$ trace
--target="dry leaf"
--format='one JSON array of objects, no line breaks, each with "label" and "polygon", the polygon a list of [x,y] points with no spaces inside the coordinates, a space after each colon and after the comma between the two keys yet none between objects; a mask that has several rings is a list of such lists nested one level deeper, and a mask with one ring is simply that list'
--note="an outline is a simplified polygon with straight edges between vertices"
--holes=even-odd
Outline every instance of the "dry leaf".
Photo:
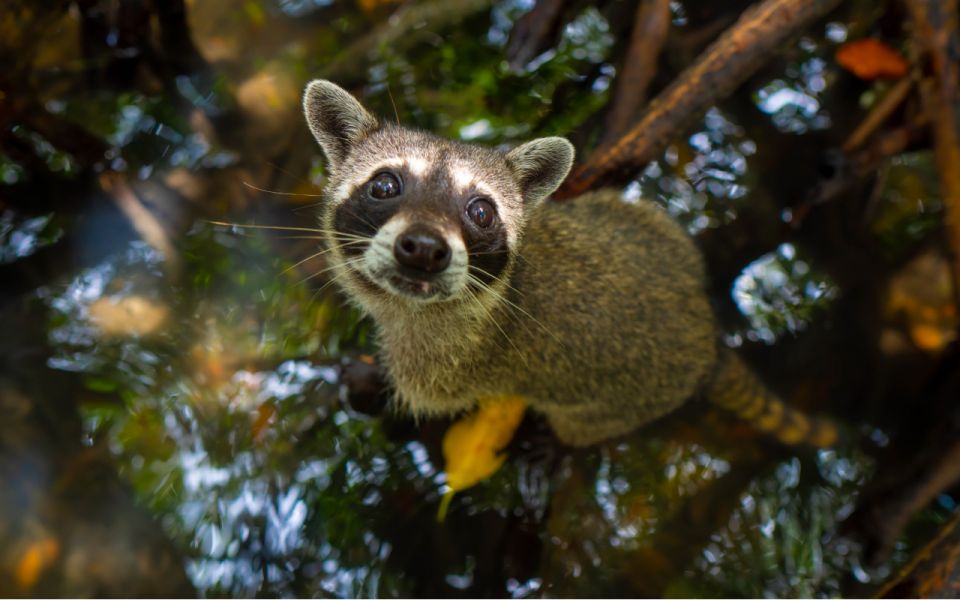
[{"label": "dry leaf", "polygon": [[865,80],[872,80],[880,78],[898,79],[904,77],[908,70],[908,63],[899,52],[879,40],[872,38],[868,38],[844,44],[837,51],[835,57],[838,64],[853,73],[858,77]]},{"label": "dry leaf", "polygon": [[251,425],[253,439],[256,444],[261,444],[269,428],[270,424],[277,412],[277,409],[274,403],[268,401],[258,406],[254,416],[252,426]]},{"label": "dry leaf", "polygon": [[443,453],[445,461],[448,488],[439,507],[437,518],[441,522],[444,518],[453,495],[489,477],[499,469],[507,456],[500,452],[510,441],[523,416],[527,405],[524,399],[517,397],[502,397],[483,402],[477,412],[453,424],[445,434],[443,442]]},{"label": "dry leaf", "polygon": [[382,6],[399,4],[399,0],[357,0],[357,3],[364,12],[368,14],[372,13]]},{"label": "dry leaf", "polygon": [[953,284],[948,259],[936,251],[930,251],[918,256],[900,270],[891,280],[885,308],[886,318],[889,322],[900,324],[915,348],[926,352],[939,353],[956,337],[958,320],[953,301],[952,288]]},{"label": "dry leaf", "polygon": [[92,321],[104,335],[117,336],[135,335],[142,336],[156,333],[167,320],[169,313],[169,308],[165,305],[159,304],[140,296],[129,296],[118,298],[99,298],[88,307],[88,313]]},{"label": "dry leaf", "polygon": [[59,555],[59,543],[55,539],[48,537],[33,542],[29,545],[16,565],[15,578],[18,586],[24,590],[32,588],[38,580],[40,575]]}]

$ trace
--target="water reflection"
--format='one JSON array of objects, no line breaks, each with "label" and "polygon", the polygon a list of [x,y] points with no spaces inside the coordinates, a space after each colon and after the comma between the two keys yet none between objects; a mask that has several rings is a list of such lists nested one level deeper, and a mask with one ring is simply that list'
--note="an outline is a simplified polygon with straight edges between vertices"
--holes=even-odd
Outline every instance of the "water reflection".
[{"label": "water reflection", "polygon": [[748,171],[748,160],[756,151],[756,144],[746,136],[744,130],[729,119],[718,108],[711,108],[704,117],[701,130],[695,132],[688,138],[686,147],[673,146],[667,150],[661,160],[651,162],[636,181],[625,188],[624,195],[628,201],[636,201],[641,198],[654,199],[663,205],[670,214],[684,225],[692,235],[735,219],[737,203],[749,193],[751,176]]},{"label": "water reflection", "polygon": [[[0,214],[0,263],[11,263],[18,259],[29,256],[41,248],[55,243],[63,236],[63,230],[53,225],[53,215],[47,215],[24,219],[18,219],[13,211],[5,211]],[[4,178],[3,166],[0,164],[0,178]],[[16,176],[11,180],[6,183],[16,183]]]},{"label": "water reflection", "polygon": [[[829,46],[809,38],[803,38],[798,43],[797,52],[804,57],[800,62],[788,64],[784,71],[784,77],[773,80],[759,88],[756,93],[756,104],[759,109],[770,116],[775,127],[785,133],[798,134],[829,128],[832,123],[830,116],[822,106],[820,100],[835,77],[834,67],[830,66],[823,54]],[[839,23],[827,24],[825,39],[835,43],[844,39],[846,30]]]},{"label": "water reflection", "polygon": [[[57,197],[112,207],[113,197],[84,191],[104,168],[123,175],[154,211],[173,216],[170,237],[184,264],[178,277],[165,270],[163,256],[145,242],[115,242],[116,232],[102,224],[91,237],[116,244],[82,268],[48,279],[36,294],[46,310],[40,326],[50,350],[44,373],[76,375],[75,388],[60,395],[78,399],[84,448],[102,453],[183,552],[193,584],[207,596],[548,596],[661,595],[833,596],[849,591],[848,576],[874,582],[905,557],[909,545],[901,544],[893,562],[873,573],[857,563],[858,552],[835,533],[871,469],[870,460],[850,447],[822,453],[769,447],[696,402],[687,413],[598,448],[582,451],[561,448],[532,416],[504,468],[488,481],[455,497],[446,523],[434,520],[444,481],[439,443],[444,421],[413,422],[391,412],[372,418],[350,409],[339,381],[341,359],[373,352],[368,324],[318,277],[323,259],[295,264],[316,251],[316,239],[284,239],[211,226],[210,219],[310,227],[323,166],[300,121],[296,97],[304,79],[324,73],[339,52],[377,26],[378,3],[334,3],[323,0],[192,3],[195,38],[212,72],[162,77],[143,66],[146,84],[135,91],[84,87],[41,103],[52,115],[81,124],[108,147],[93,160],[81,160],[32,129],[17,125],[10,133],[34,152],[48,171],[40,174],[0,155],[0,182],[11,185],[63,177]],[[558,29],[558,41],[516,70],[506,64],[503,51],[516,20],[533,5],[530,0],[502,0],[451,25],[418,24],[393,44],[368,46],[340,75],[382,115],[463,140],[506,145],[530,136],[577,132],[598,116],[616,72],[617,23],[602,6],[584,6]],[[695,235],[735,222],[748,198],[784,190],[763,190],[764,144],[736,106],[714,107],[625,189],[626,200],[654,199]],[[734,342],[773,342],[801,332],[839,297],[839,288],[800,247],[788,240],[745,266],[730,291],[750,327],[732,336]],[[829,48],[846,37],[846,24],[829,23],[823,39],[803,39],[792,62],[752,99],[779,130],[800,136],[831,125]],[[892,163],[871,226],[891,254],[937,227],[940,210],[929,155],[905,155]],[[52,214],[24,216],[6,209],[0,216],[0,264],[15,264],[53,245],[76,226]],[[687,27],[687,2],[671,2],[674,25]],[[63,31],[53,28],[43,40],[53,45]]]},{"label": "water reflection", "polygon": [[774,252],[768,253],[749,264],[735,281],[732,290],[733,297],[742,314],[746,316],[752,327],[743,334],[746,339],[772,344],[784,333],[796,334],[804,330],[816,315],[822,313],[839,292],[826,276],[811,272],[810,262],[798,258],[796,248],[791,244],[783,244]]}]

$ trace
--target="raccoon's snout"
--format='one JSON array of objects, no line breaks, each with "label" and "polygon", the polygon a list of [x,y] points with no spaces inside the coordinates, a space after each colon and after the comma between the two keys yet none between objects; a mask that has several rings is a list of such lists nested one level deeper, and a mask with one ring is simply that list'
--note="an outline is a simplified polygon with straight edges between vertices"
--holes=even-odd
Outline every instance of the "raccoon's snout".
[{"label": "raccoon's snout", "polygon": [[441,234],[424,225],[413,225],[397,236],[393,249],[395,258],[399,264],[410,269],[430,274],[439,273],[446,269],[450,263],[452,253],[449,245]]}]

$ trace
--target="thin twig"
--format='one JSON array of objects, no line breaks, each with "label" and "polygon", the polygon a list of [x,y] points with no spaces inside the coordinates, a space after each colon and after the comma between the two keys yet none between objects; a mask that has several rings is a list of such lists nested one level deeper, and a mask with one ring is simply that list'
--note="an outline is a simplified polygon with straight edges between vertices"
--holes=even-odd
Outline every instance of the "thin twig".
[{"label": "thin twig", "polygon": [[913,86],[912,78],[904,77],[879,100],[860,124],[842,145],[842,150],[846,153],[850,153],[858,148],[885,123],[890,116],[905,100]]},{"label": "thin twig", "polygon": [[132,226],[146,243],[163,255],[165,271],[174,279],[180,274],[180,263],[179,256],[164,228],[154,214],[145,207],[120,174],[108,173],[100,176],[101,187],[113,198],[118,207],[129,220]]}]

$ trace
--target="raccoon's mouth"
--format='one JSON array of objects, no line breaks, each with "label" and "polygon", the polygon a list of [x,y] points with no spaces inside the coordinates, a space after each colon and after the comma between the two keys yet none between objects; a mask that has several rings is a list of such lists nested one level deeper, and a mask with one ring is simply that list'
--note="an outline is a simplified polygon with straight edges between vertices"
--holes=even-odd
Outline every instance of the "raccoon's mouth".
[{"label": "raccoon's mouth", "polygon": [[412,278],[399,274],[392,274],[386,278],[386,282],[396,292],[422,300],[433,298],[441,294],[442,290],[435,281],[430,281],[417,278]]},{"label": "raccoon's mouth", "polygon": [[449,294],[447,288],[440,279],[426,279],[407,275],[394,269],[388,269],[368,270],[362,269],[358,271],[369,284],[393,295],[420,301],[431,301],[441,299]]},{"label": "raccoon's mouth", "polygon": [[380,245],[375,245],[367,250],[361,263],[352,266],[368,284],[395,297],[418,303],[426,303],[441,302],[452,298],[459,293],[464,278],[464,267],[461,261],[453,260],[448,268],[433,273],[407,267],[395,261],[391,250],[388,254]]}]

